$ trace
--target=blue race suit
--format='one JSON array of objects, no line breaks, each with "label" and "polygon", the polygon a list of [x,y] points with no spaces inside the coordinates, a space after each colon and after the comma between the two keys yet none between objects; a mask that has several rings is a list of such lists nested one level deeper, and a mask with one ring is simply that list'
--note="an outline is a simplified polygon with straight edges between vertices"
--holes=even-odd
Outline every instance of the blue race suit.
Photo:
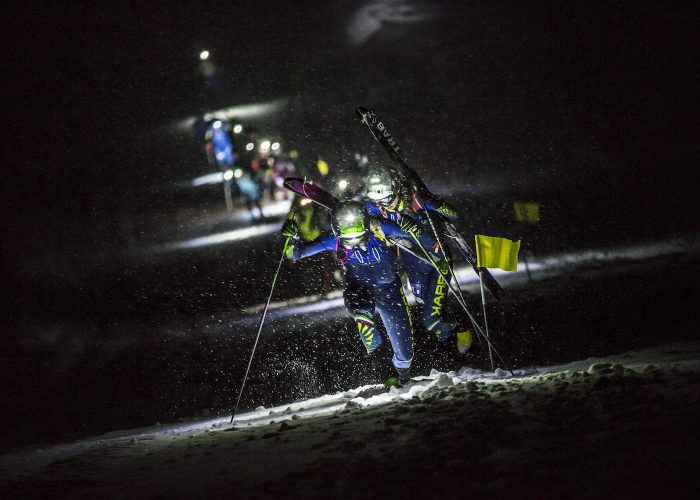
[{"label": "blue race suit", "polygon": [[[456,323],[447,319],[444,314],[449,288],[444,276],[440,273],[430,264],[407,252],[403,252],[401,256],[412,290],[418,302],[422,304],[422,322],[425,329],[436,333],[439,340],[443,341],[452,336],[456,327]],[[422,210],[428,210],[443,218],[443,214],[439,212],[428,202],[413,204],[420,206],[417,214],[401,200],[396,210],[390,210],[379,206],[370,201],[366,202],[367,211],[371,216],[380,217],[400,224],[404,218],[409,218],[420,226],[424,234],[432,234],[432,230],[426,218],[421,215]],[[446,276],[448,281],[451,276]]]},{"label": "blue race suit", "polygon": [[[371,235],[364,245],[345,250],[345,256],[341,259],[346,273],[346,287],[344,292],[345,306],[356,321],[361,339],[369,354],[382,344],[382,338],[374,328],[372,319],[376,310],[382,319],[391,343],[393,352],[392,363],[397,368],[409,368],[413,357],[413,334],[410,314],[397,271],[397,255],[381,240],[385,235],[411,239],[411,235],[403,231],[390,221],[377,221],[377,233]],[[296,243],[292,255],[292,260],[302,259],[323,251],[338,251],[339,243],[334,234],[324,233],[311,243]],[[434,241],[427,236],[420,241],[429,248]]]}]

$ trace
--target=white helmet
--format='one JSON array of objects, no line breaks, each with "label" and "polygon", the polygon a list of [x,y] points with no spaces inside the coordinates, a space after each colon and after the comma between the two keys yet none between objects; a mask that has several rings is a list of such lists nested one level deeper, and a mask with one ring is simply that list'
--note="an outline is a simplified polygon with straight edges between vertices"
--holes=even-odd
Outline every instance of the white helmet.
[{"label": "white helmet", "polygon": [[366,196],[373,201],[381,205],[390,205],[394,199],[397,190],[395,179],[390,170],[384,165],[380,163],[371,163],[368,167],[367,173],[365,177],[366,192]]},{"label": "white helmet", "polygon": [[341,245],[346,248],[362,245],[366,243],[370,235],[370,227],[369,218],[365,207],[362,203],[354,201],[348,201],[342,203],[334,212],[332,216],[332,222],[334,231]]}]

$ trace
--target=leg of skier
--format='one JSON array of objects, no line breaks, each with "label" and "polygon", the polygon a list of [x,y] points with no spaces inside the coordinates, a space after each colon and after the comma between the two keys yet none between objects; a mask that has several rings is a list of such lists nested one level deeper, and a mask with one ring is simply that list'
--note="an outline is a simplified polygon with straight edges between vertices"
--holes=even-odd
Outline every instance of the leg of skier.
[{"label": "leg of skier", "polygon": [[367,287],[359,285],[352,281],[349,281],[344,292],[344,300],[346,308],[356,322],[360,339],[368,354],[372,354],[375,350],[381,346],[382,340],[373,320],[375,305],[372,295],[372,291]]},{"label": "leg of skier", "polygon": [[372,374],[370,378],[384,381],[390,376],[391,370],[389,359],[389,353],[386,348],[382,348],[383,342],[382,336],[374,321],[375,304],[371,288],[349,279],[345,288],[344,299],[346,308],[355,321],[360,341],[367,351],[372,367]]},{"label": "leg of skier", "polygon": [[414,295],[422,304],[422,322],[425,329],[436,334],[438,341],[446,342],[456,336],[457,349],[462,354],[466,353],[472,343],[472,334],[467,328],[458,328],[458,322],[446,312],[446,305],[449,289],[446,279],[451,277],[441,276],[435,268],[427,264],[410,254],[402,254]]},{"label": "leg of skier", "polygon": [[[384,324],[392,346],[393,352],[392,362],[398,374],[398,385],[403,384],[410,380],[410,369],[413,356],[413,329],[409,309],[399,280],[397,279],[389,283],[375,286],[374,291],[376,306]],[[386,381],[391,385],[395,382]]]}]

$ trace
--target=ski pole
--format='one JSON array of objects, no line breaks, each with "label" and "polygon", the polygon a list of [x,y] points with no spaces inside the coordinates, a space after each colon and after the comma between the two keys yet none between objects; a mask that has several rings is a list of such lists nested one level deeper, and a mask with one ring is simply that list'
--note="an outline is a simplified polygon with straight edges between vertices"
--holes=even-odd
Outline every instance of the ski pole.
[{"label": "ski pole", "polygon": [[282,254],[272,281],[269,295],[261,316],[253,348],[238,396],[235,407],[232,413],[230,424],[233,424],[239,405],[240,401],[252,363],[254,355],[260,336],[266,315],[280,270],[285,258],[290,238],[287,237],[284,245]]},{"label": "ski pole", "polygon": [[[487,339],[491,340],[490,339],[486,312],[485,297],[484,287],[483,280],[481,273],[479,275],[481,296],[482,302],[482,306],[484,321],[484,326]],[[494,364],[492,348],[490,341],[489,342],[489,355],[491,366],[492,371],[495,371]]]}]

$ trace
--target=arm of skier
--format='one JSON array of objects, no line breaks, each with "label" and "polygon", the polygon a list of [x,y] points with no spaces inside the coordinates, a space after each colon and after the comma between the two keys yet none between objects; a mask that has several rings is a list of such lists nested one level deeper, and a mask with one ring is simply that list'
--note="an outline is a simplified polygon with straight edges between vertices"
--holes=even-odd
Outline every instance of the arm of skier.
[{"label": "arm of skier", "polygon": [[[419,236],[407,232],[402,230],[392,221],[382,221],[382,229],[387,236],[403,238],[409,240],[414,246],[414,250],[419,258],[423,258],[431,261],[441,274],[447,276],[449,272],[449,268],[447,262],[438,256],[439,248],[439,244],[429,233],[424,233]],[[421,256],[422,252],[415,247],[415,242],[418,242],[426,254]]]},{"label": "arm of skier", "polygon": [[387,236],[397,237],[407,239],[413,243],[417,239],[421,246],[429,252],[437,246],[437,242],[432,235],[426,232],[418,234],[403,230],[397,223],[385,219],[380,222],[382,230]]},{"label": "arm of skier", "polygon": [[379,207],[373,203],[369,202],[365,202],[365,206],[368,214],[371,217],[381,217],[381,211]]},{"label": "arm of skier", "polygon": [[288,246],[286,257],[293,261],[297,261],[317,254],[326,251],[335,251],[337,247],[337,239],[332,233],[324,233],[316,239],[310,242],[304,242],[296,241]]},{"label": "arm of skier", "polygon": [[443,217],[449,221],[453,221],[457,219],[459,215],[454,207],[441,199],[437,196],[430,193],[424,196],[419,196],[414,193],[413,197],[414,205],[416,205],[424,210],[436,213]]}]

